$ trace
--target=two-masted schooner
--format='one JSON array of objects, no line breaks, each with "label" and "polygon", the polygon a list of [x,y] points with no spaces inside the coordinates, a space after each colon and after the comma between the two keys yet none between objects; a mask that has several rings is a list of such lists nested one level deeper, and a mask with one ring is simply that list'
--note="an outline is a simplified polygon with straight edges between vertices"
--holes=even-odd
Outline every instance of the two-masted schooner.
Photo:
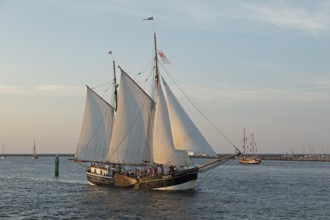
[{"label": "two-masted schooner", "polygon": [[[131,187],[135,189],[170,190],[186,190],[195,188],[199,172],[215,167],[236,156],[239,152],[227,157],[220,159],[183,108],[160,73],[158,67],[158,54],[156,40],[156,33],[154,33],[154,76],[153,91],[149,96],[120,66],[121,77],[117,92],[117,86],[115,68],[115,64],[113,60],[114,72],[114,104],[111,105],[95,92],[87,86],[86,100],[82,126],[74,160],[78,162],[91,162],[86,171],[88,183],[95,185],[112,185],[120,187]],[[211,162],[197,167],[188,155],[188,151],[197,154],[205,154],[218,158]]]},{"label": "two-masted schooner", "polygon": [[[243,130],[243,153],[235,158],[242,164],[259,164],[262,162],[261,158],[257,155],[255,153],[255,146],[256,144],[254,138],[254,133],[252,133],[249,137],[249,138],[246,137],[245,128]],[[246,150],[249,146],[250,152],[251,153],[246,153]],[[249,144],[248,145],[245,143],[249,142]]]}]

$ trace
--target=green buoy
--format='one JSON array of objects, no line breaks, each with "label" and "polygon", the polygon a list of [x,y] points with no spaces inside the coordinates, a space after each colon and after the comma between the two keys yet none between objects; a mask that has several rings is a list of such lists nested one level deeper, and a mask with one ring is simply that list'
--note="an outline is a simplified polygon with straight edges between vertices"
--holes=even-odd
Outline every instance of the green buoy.
[{"label": "green buoy", "polygon": [[56,155],[55,162],[55,176],[59,176],[59,164],[60,160],[58,155]]}]

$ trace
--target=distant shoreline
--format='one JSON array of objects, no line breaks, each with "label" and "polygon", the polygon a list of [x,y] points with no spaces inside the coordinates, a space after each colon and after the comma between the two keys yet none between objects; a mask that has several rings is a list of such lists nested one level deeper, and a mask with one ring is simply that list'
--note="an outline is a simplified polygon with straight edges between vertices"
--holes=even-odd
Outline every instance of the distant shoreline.
[{"label": "distant shoreline", "polygon": [[[51,153],[47,154],[38,154],[39,157],[55,157],[57,155],[63,157],[74,157],[74,154],[70,154],[60,153],[58,154],[54,153]],[[26,157],[30,157],[33,155],[29,154],[21,154],[17,153],[19,154],[5,154],[6,157],[17,156]]]},{"label": "distant shoreline", "polygon": [[[326,162],[330,162],[330,154],[257,154],[261,159],[262,160],[271,160],[298,161],[309,161]],[[211,157],[207,157],[199,156],[195,155],[197,156],[189,156],[192,158],[213,158]],[[229,154],[218,154],[218,157],[222,157],[229,156]]]},{"label": "distant shoreline", "polygon": [[[259,157],[263,160],[276,160],[295,161],[313,161],[326,162],[330,162],[330,154],[258,154]],[[57,155],[61,157],[69,157],[73,158],[75,154],[65,153],[57,153],[59,154],[54,153],[50,153],[48,154],[38,154],[39,157],[54,157]],[[31,157],[31,154],[5,154],[6,157]],[[191,158],[217,158],[215,157],[210,157],[204,156],[192,155]],[[224,157],[230,155],[228,154],[218,154],[218,157]]]}]

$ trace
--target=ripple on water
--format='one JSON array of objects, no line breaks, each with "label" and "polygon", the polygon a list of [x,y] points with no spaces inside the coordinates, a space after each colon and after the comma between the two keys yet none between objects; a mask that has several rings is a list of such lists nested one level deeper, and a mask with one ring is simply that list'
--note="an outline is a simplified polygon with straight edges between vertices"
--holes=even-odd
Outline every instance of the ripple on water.
[{"label": "ripple on water", "polygon": [[242,166],[235,161],[231,161],[221,169],[217,168],[211,173],[200,175],[198,189],[185,192],[137,191],[125,189],[89,186],[86,181],[85,168],[61,157],[60,168],[60,174],[59,178],[54,178],[54,157],[44,157],[33,161],[29,158],[19,157],[7,157],[4,163],[0,160],[0,166],[7,169],[0,169],[0,188],[1,192],[0,207],[0,218],[19,219],[257,219],[326,219],[330,216],[329,205],[330,190],[326,183],[330,182],[330,163],[313,163],[278,161],[265,161],[259,166]]}]

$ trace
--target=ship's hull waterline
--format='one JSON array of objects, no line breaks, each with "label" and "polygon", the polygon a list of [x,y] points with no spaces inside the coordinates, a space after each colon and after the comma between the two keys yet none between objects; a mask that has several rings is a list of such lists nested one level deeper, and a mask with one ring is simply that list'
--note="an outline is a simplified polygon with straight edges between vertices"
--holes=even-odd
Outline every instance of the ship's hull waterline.
[{"label": "ship's hull waterline", "polygon": [[128,177],[128,176],[120,174],[115,174],[114,177],[97,174],[96,173],[86,172],[87,176],[88,183],[92,185],[103,186],[115,186],[123,188],[128,188],[128,187],[132,188],[136,190],[150,190],[173,191],[180,191],[185,190],[194,189],[196,185],[196,181],[198,177],[198,168],[194,168],[189,170],[172,174],[160,176],[153,176],[137,178]]},{"label": "ship's hull waterline", "polygon": [[103,186],[113,186],[114,184],[114,180],[112,176],[105,176],[100,174],[88,172],[86,172],[87,178],[87,180],[90,185]]},{"label": "ship's hull waterline", "polygon": [[195,188],[195,184],[198,177],[198,168],[194,168],[194,169],[189,170],[172,174],[170,175],[160,177],[148,178],[141,178],[134,186],[134,188],[139,190],[143,189],[160,190],[186,190]]}]

